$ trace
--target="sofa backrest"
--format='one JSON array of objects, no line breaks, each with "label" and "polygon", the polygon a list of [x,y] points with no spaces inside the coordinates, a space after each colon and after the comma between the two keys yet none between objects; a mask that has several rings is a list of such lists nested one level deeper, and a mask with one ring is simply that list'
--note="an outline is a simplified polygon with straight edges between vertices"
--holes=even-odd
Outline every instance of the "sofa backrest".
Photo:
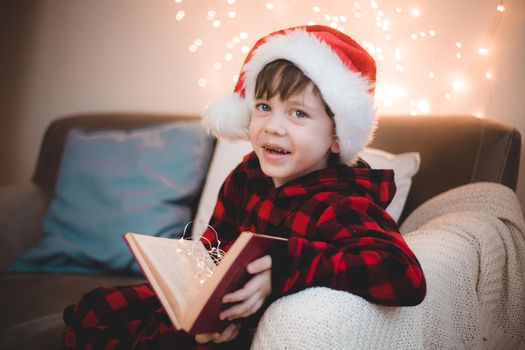
[{"label": "sofa backrest", "polygon": [[394,153],[416,151],[421,154],[421,163],[420,170],[413,179],[412,186],[403,212],[400,219],[400,223],[415,209],[425,201],[449,189],[473,182],[485,181],[501,183],[515,191],[518,177],[521,143],[520,133],[514,128],[493,120],[468,116],[424,116],[418,117],[402,116],[380,118],[374,141],[370,146]]},{"label": "sofa backrest", "polygon": [[[455,187],[472,182],[487,181],[501,183],[515,190],[518,176],[521,141],[519,132],[514,128],[492,120],[465,116],[424,116],[420,117],[402,116],[380,118],[374,141],[369,146],[395,153],[418,151],[421,155],[421,163],[420,170],[413,179],[413,183],[401,218],[400,223],[416,208],[425,201],[438,194]],[[51,124],[44,135],[33,180],[50,198],[53,193],[67,132],[75,126],[93,130],[110,129],[129,129],[168,122],[199,122],[199,117],[192,115],[126,114],[109,114],[81,115],[58,119]]]}]

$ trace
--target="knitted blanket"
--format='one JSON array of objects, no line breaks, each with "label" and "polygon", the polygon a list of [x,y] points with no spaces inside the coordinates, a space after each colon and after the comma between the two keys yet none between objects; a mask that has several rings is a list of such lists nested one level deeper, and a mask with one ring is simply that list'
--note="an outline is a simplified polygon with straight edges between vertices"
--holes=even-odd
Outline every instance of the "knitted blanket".
[{"label": "knitted blanket", "polygon": [[522,212],[514,192],[503,185],[491,183],[475,183],[453,189],[431,199],[414,211],[401,227],[407,242],[418,258],[424,270],[427,282],[427,295],[423,303],[415,307],[391,307],[375,305],[349,293],[323,288],[313,288],[279,299],[268,308],[260,322],[252,345],[254,349],[493,349],[525,349],[525,225]]}]

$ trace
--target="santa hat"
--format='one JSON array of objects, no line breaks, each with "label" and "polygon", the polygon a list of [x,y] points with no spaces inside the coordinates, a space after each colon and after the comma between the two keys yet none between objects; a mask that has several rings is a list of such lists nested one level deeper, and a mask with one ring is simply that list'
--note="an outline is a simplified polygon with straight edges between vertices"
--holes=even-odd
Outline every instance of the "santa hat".
[{"label": "santa hat", "polygon": [[275,32],[259,40],[248,54],[243,65],[233,94],[208,106],[203,115],[203,125],[215,136],[230,139],[248,139],[248,130],[254,102],[255,86],[258,74],[269,63],[278,59],[288,60],[297,66],[319,89],[324,100],[334,114],[336,133],[339,140],[342,160],[348,163],[354,161],[361,150],[371,141],[376,125],[376,116],[373,97],[376,71],[375,61],[357,42],[340,31],[324,26],[315,25],[289,28]]}]

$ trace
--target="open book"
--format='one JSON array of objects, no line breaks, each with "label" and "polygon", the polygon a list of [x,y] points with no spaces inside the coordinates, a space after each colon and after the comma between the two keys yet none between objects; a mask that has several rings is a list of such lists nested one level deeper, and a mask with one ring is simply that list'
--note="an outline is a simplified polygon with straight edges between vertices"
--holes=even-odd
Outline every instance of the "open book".
[{"label": "open book", "polygon": [[[228,325],[228,321],[221,321],[218,316],[220,312],[232,305],[221,303],[224,295],[242,288],[251,277],[246,268],[249,263],[286,244],[286,239],[278,237],[243,232],[232,245],[219,264],[215,265],[201,242],[166,238],[130,233],[123,236],[174,325],[179,330],[183,330],[191,334],[220,332]],[[211,276],[207,277],[202,274],[202,270],[196,266],[194,256],[203,257],[209,261],[200,260],[198,264],[204,264],[213,270]]]}]

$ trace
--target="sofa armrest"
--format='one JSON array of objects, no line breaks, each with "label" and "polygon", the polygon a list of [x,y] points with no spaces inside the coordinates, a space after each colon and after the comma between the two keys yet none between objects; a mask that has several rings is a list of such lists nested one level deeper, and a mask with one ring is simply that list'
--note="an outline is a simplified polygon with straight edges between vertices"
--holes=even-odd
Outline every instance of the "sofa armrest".
[{"label": "sofa armrest", "polygon": [[0,271],[4,270],[26,251],[37,243],[41,237],[41,231],[43,219],[46,211],[48,201],[46,197],[38,187],[32,183],[27,184],[7,186],[0,187]]}]

